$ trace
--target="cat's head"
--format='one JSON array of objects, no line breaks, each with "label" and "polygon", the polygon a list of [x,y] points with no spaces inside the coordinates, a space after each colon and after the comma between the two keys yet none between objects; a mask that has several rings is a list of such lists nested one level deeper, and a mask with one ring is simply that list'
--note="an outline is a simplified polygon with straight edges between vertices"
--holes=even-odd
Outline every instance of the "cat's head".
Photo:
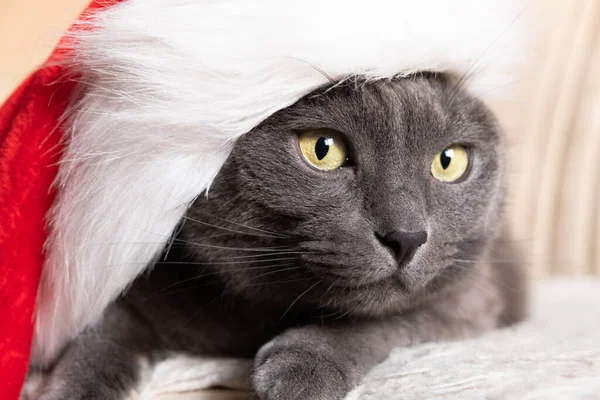
[{"label": "cat's head", "polygon": [[188,259],[202,261],[203,269],[215,272],[237,293],[274,302],[308,304],[351,313],[377,315],[393,309],[409,307],[417,299],[464,275],[464,271],[478,267],[476,262],[498,231],[504,192],[504,142],[496,121],[481,102],[471,97],[445,77],[424,74],[408,78],[367,83],[354,81],[319,90],[276,114],[240,139],[207,195],[199,197],[188,212],[178,238],[188,246]]}]

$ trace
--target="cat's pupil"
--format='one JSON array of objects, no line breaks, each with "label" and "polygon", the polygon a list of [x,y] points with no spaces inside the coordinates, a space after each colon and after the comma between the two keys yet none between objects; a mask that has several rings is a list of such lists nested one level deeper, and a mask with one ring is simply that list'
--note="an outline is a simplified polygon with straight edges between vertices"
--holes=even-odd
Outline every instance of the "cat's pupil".
[{"label": "cat's pupil", "polygon": [[318,160],[322,160],[327,154],[329,150],[329,147],[333,144],[333,140],[332,138],[320,137],[317,141],[315,145],[315,153],[318,159]]},{"label": "cat's pupil", "polygon": [[445,170],[448,168],[451,162],[453,154],[453,151],[450,149],[446,149],[441,153],[440,160],[442,168]]}]

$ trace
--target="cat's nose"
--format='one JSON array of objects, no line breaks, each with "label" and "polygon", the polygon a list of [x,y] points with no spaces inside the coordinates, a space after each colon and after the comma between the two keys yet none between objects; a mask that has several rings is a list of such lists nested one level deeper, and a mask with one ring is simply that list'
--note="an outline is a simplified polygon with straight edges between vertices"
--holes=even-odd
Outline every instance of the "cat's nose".
[{"label": "cat's nose", "polygon": [[391,250],[399,267],[406,265],[413,257],[419,247],[427,241],[427,231],[394,231],[384,236],[381,240],[383,244]]}]

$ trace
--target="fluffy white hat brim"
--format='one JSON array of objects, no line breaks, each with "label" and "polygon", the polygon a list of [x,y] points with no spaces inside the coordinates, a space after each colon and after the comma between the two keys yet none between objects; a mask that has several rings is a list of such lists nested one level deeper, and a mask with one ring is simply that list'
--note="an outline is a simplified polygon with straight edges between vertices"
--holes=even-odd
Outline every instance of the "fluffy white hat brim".
[{"label": "fluffy white hat brim", "polygon": [[259,1],[229,0],[126,0],[97,14],[87,23],[92,26],[75,33],[72,67],[82,80],[82,94],[69,111],[67,144],[57,183],[58,197],[50,216],[50,234],[40,290],[32,362],[43,365],[52,361],[67,340],[98,319],[106,306],[142,272],[165,245],[190,203],[207,189],[230,152],[236,139],[278,110],[284,108],[318,87],[359,75],[371,79],[391,78],[421,71],[439,71],[468,76],[469,87],[482,95],[506,84],[506,66],[514,62],[519,36],[515,22],[523,8],[514,0],[380,0],[358,1],[347,0]]}]

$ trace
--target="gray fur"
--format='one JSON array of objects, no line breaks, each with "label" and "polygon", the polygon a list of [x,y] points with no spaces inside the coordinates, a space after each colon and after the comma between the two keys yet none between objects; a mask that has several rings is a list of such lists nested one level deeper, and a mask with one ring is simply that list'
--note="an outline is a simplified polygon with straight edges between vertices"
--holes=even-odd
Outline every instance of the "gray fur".
[{"label": "gray fur", "polygon": [[[514,248],[501,229],[505,184],[504,138],[494,118],[481,102],[472,98],[444,76],[424,74],[408,78],[370,83],[353,81],[317,91],[274,115],[238,141],[231,155],[207,195],[199,197],[187,213],[173,243],[149,273],[139,278],[125,296],[108,308],[103,319],[73,341],[50,372],[43,390],[48,399],[122,399],[138,381],[137,358],[159,359],[166,351],[177,350],[193,354],[255,358],[253,385],[261,399],[341,399],[373,365],[383,360],[392,348],[424,342],[468,337],[524,317],[523,281]],[[351,153],[349,166],[327,173],[313,168],[302,159],[297,144],[297,132],[312,128],[330,128],[345,134]],[[470,148],[470,167],[465,177],[455,183],[440,183],[430,175],[430,163],[439,151],[457,142]],[[394,231],[427,231],[427,239],[407,265],[399,268],[391,251],[379,239]]]}]

